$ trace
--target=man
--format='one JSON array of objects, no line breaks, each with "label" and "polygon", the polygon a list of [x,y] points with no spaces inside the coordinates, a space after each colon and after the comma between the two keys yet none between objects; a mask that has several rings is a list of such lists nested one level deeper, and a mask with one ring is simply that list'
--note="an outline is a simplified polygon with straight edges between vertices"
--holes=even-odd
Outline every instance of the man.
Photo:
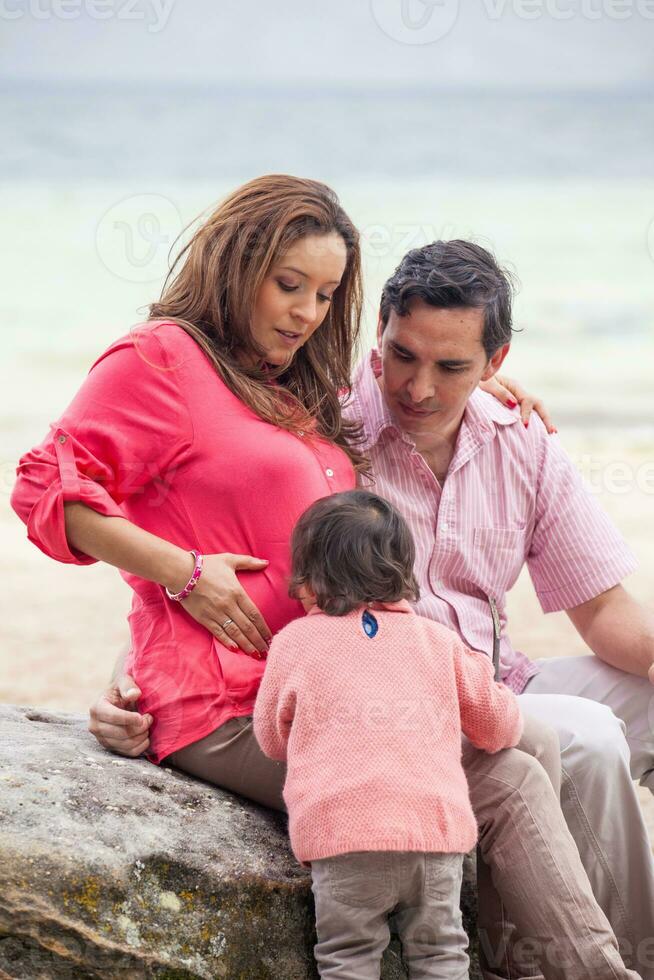
[{"label": "man", "polygon": [[[469,646],[487,653],[493,649],[493,599],[501,623],[500,678],[520,696],[524,712],[549,723],[559,732],[563,769],[562,806],[598,900],[609,917],[623,949],[643,976],[654,977],[654,870],[651,849],[631,777],[654,790],[654,734],[648,713],[654,690],[654,616],[631,597],[620,583],[636,564],[624,542],[584,486],[569,458],[536,417],[526,429],[512,412],[476,388],[500,369],[511,342],[511,291],[509,281],[488,252],[470,242],[438,242],[409,253],[383,288],[378,332],[379,351],[373,351],[356,373],[348,414],[364,422],[363,449],[371,460],[374,489],[396,505],[410,522],[417,545],[416,571],[422,595],[416,610],[455,629]],[[544,612],[564,609],[595,656],[530,661],[512,647],[507,631],[506,598],[526,561]]]},{"label": "man", "polygon": [[[622,944],[626,959],[648,980],[654,979],[654,875],[650,848],[630,775],[629,739],[633,746],[631,764],[634,777],[652,778],[653,740],[645,719],[652,690],[645,676],[654,661],[654,628],[651,617],[618,584],[633,567],[633,560],[616,532],[583,487],[570,461],[536,418],[526,429],[516,415],[476,389],[498,371],[509,349],[511,337],[511,292],[509,282],[488,252],[468,242],[437,243],[409,253],[383,289],[379,326],[380,353],[374,350],[358,369],[346,412],[363,423],[363,448],[371,460],[374,490],[392,501],[409,521],[417,546],[416,572],[422,593],[416,610],[455,629],[470,647],[490,653],[494,640],[492,598],[499,622],[499,667],[502,680],[521,696],[525,712],[547,720],[559,732],[564,770],[562,806],[597,897]],[[512,649],[506,630],[505,598],[526,560],[545,611],[565,608],[596,656],[534,663]],[[119,734],[125,715],[110,712],[105,698],[92,710],[92,729],[105,745],[121,750],[111,734]],[[136,746],[146,737],[141,726],[133,741]],[[117,706],[128,701],[116,692]]]}]

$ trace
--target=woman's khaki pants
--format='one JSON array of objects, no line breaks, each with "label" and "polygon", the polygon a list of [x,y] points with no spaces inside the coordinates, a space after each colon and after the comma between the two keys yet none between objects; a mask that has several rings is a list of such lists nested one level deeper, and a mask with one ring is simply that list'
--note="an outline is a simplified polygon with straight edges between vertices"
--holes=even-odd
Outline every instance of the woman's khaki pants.
[{"label": "woman's khaki pants", "polygon": [[[463,760],[480,835],[478,870],[479,912],[478,922],[484,980],[521,980],[526,977],[550,980],[625,980],[635,980],[639,976],[625,968],[609,923],[595,900],[575,844],[567,828],[559,805],[560,753],[557,735],[548,727],[526,717],[524,736],[518,747],[490,755],[464,741]],[[210,735],[170,755],[165,763],[270,808],[285,810],[282,794],[286,765],[270,760],[262,753],[254,736],[251,716],[232,719]]]}]

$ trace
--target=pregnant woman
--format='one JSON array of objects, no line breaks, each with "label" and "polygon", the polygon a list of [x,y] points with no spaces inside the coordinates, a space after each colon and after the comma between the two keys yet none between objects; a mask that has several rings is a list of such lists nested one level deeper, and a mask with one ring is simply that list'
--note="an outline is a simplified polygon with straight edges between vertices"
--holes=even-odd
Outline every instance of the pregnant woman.
[{"label": "pregnant woman", "polygon": [[[271,175],[250,182],[230,195],[198,230],[179,257],[148,320],[114,344],[97,360],[76,396],[42,444],[21,458],[11,503],[27,525],[29,539],[55,560],[84,565],[100,560],[117,567],[133,591],[130,625],[132,641],[126,667],[140,689],[139,711],[152,718],[148,754],[270,807],[282,808],[283,767],[262,755],[252,733],[251,716],[270,637],[303,611],[300,603],[288,597],[289,539],[297,518],[316,499],[353,487],[366,462],[356,448],[356,431],[341,416],[339,394],[347,390],[362,304],[359,236],[332,191],[318,182]],[[585,971],[577,964],[565,976],[627,977],[607,922],[596,905],[552,787],[558,780],[558,740],[532,722],[520,747],[493,757],[474,750],[466,753],[467,772],[484,854],[497,887],[520,932],[546,944],[578,939],[579,921],[591,926]],[[543,962],[547,977],[559,974]],[[549,778],[533,754],[548,766]]]}]

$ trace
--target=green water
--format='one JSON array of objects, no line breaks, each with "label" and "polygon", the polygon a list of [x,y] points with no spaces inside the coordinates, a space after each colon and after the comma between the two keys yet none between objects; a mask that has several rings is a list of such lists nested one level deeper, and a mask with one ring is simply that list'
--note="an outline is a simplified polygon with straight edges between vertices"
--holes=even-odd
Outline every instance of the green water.
[{"label": "green water", "polygon": [[[654,346],[654,181],[539,180],[535,181],[428,180],[344,182],[335,188],[363,235],[366,291],[366,336],[372,341],[380,287],[405,250],[438,237],[472,237],[491,248],[521,279],[514,319],[523,332],[517,335],[506,369],[546,398],[563,424],[622,428],[632,436],[649,433],[654,426],[652,393]],[[89,364],[104,347],[144,316],[145,305],[157,295],[165,272],[167,249],[181,228],[233,186],[223,183],[122,184],[105,182],[80,186],[58,183],[54,188],[24,183],[5,184],[0,194],[5,227],[1,258],[5,284],[1,300],[4,355],[0,372],[3,397],[3,440],[9,453],[27,437],[38,437],[71,396]]]}]

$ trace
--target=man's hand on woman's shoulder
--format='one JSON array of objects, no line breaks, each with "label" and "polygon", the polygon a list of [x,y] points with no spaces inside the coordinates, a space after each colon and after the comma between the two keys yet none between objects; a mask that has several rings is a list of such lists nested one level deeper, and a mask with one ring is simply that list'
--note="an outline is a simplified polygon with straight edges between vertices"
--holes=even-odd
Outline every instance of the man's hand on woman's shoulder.
[{"label": "man's hand on woman's shoulder", "polygon": [[90,709],[89,730],[103,747],[118,754],[134,758],[143,754],[149,746],[149,732],[152,721],[151,715],[139,715],[135,705],[142,693],[129,675],[123,674],[115,679]]}]

